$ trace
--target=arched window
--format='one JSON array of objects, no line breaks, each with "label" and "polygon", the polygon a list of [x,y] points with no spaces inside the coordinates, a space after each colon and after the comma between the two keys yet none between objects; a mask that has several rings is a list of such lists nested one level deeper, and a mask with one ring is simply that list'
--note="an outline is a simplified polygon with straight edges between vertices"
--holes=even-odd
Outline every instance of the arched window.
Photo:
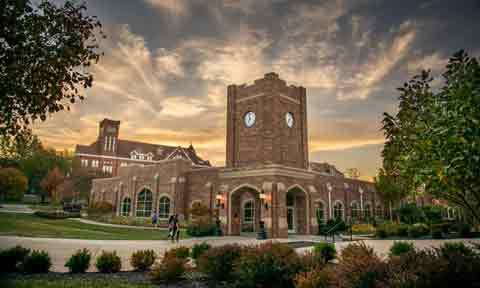
[{"label": "arched window", "polygon": [[121,204],[121,210],[120,212],[121,216],[130,216],[131,208],[131,199],[127,197],[127,198],[124,199]]},{"label": "arched window", "polygon": [[343,219],[344,212],[343,205],[340,201],[337,201],[334,205],[334,218],[337,219]]},{"label": "arched window", "polygon": [[164,196],[162,196],[159,201],[159,212],[158,217],[161,219],[168,219],[168,218],[170,214],[170,200],[168,197]]},{"label": "arched window", "polygon": [[377,204],[376,207],[376,216],[380,218],[383,218],[384,215],[382,206],[379,204]]},{"label": "arched window", "polygon": [[149,190],[145,188],[139,193],[137,198],[136,215],[138,217],[150,217],[152,213],[152,192]]},{"label": "arched window", "polygon": [[359,218],[360,214],[361,214],[360,207],[356,201],[353,201],[350,206],[351,210],[351,216],[354,220],[355,219]]},{"label": "arched window", "polygon": [[247,200],[243,205],[243,212],[242,227],[242,231],[245,232],[253,232],[254,230],[255,209],[253,200]]},{"label": "arched window", "polygon": [[371,204],[367,202],[367,203],[364,204],[364,215],[365,219],[369,220],[372,216],[371,209],[372,209]]},{"label": "arched window", "polygon": [[324,206],[323,202],[317,202],[316,205],[316,211],[317,221],[320,223],[325,222],[326,218],[325,217],[325,204]]}]

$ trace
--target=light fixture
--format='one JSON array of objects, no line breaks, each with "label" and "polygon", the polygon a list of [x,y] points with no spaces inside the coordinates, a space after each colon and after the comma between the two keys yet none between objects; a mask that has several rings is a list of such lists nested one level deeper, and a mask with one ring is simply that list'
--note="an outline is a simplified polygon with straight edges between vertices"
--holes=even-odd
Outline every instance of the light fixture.
[{"label": "light fixture", "polygon": [[268,202],[267,196],[262,188],[260,195],[259,196],[259,197],[261,201],[261,204],[264,205],[264,206],[267,211],[269,207]]},{"label": "light fixture", "polygon": [[216,196],[216,207],[219,208],[224,209],[225,207],[224,198],[222,194],[220,193],[219,192]]}]

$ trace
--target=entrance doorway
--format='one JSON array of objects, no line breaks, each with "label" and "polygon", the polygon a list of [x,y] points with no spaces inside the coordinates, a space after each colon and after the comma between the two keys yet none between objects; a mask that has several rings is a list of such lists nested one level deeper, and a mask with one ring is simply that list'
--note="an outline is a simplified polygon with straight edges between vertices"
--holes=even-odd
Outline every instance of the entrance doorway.
[{"label": "entrance doorway", "polygon": [[259,227],[261,205],[260,204],[259,192],[249,186],[244,186],[232,192],[231,201],[231,207],[229,212],[230,216],[230,231],[231,235],[247,235],[245,236],[255,235],[254,233],[258,231]]},{"label": "entrance doorway", "polygon": [[286,198],[287,218],[288,234],[307,234],[307,201],[305,192],[297,186],[295,186],[287,191]]}]

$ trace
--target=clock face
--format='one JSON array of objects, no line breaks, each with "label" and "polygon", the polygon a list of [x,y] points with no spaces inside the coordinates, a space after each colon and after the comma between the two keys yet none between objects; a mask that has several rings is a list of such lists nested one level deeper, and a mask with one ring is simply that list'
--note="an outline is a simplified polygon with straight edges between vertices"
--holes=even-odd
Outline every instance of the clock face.
[{"label": "clock face", "polygon": [[285,116],[286,122],[288,127],[293,127],[294,121],[293,114],[289,112],[287,112]]},{"label": "clock face", "polygon": [[255,124],[256,118],[256,116],[254,112],[250,111],[244,115],[244,122],[246,127],[251,127]]}]

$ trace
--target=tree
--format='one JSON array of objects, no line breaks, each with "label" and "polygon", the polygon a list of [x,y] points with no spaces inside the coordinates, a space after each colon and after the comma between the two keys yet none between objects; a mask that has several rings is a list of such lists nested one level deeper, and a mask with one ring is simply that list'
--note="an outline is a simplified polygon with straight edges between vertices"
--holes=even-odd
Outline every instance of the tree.
[{"label": "tree", "polygon": [[0,135],[0,166],[18,167],[21,160],[31,157],[38,151],[42,149],[41,143],[37,136],[30,133],[20,133],[15,137],[8,135]]},{"label": "tree", "polygon": [[100,22],[93,16],[85,15],[86,8],[85,4],[77,4],[71,1],[66,1],[63,6],[57,6],[48,1],[43,0],[38,4],[34,4],[29,0],[1,0],[0,5],[0,60],[0,135],[16,135],[29,131],[29,124],[38,119],[45,120],[47,115],[65,109],[69,110],[69,104],[84,99],[83,90],[92,86],[93,77],[87,68],[99,60],[97,37],[103,35]]},{"label": "tree", "polygon": [[408,193],[407,189],[403,189],[401,183],[393,175],[389,175],[384,169],[380,169],[378,175],[374,178],[376,190],[379,195],[389,209],[390,220],[393,220],[393,213],[392,211],[393,207],[393,203],[397,203],[397,202],[405,197]]},{"label": "tree", "polygon": [[58,191],[59,186],[64,182],[64,175],[56,165],[52,170],[50,170],[43,180],[40,182],[40,186],[46,191],[47,191],[54,203],[58,203],[60,199]]},{"label": "tree", "polygon": [[480,222],[480,89],[480,66],[478,60],[471,58],[463,51],[459,51],[450,59],[443,76],[444,84],[437,92],[433,92],[430,86],[432,79],[429,71],[423,71],[421,75],[415,76],[401,88],[399,111],[395,116],[384,114],[383,129],[387,139],[383,152],[385,170],[390,174],[395,175],[410,187],[409,191],[416,191],[418,187],[423,186],[427,192],[438,198],[446,200],[452,205],[461,207],[471,215],[476,222]]},{"label": "tree", "polygon": [[21,200],[23,197],[23,195],[27,189],[27,185],[28,181],[24,174],[16,168],[0,168],[0,194],[3,199],[10,200]]},{"label": "tree", "polygon": [[39,149],[30,157],[20,160],[19,164],[19,168],[27,177],[29,181],[29,191],[33,194],[39,194],[42,198],[42,203],[48,194],[48,192],[41,187],[40,183],[46,176],[54,167],[58,167],[64,175],[71,170],[71,164],[69,160],[57,154],[55,150],[51,149]]}]

